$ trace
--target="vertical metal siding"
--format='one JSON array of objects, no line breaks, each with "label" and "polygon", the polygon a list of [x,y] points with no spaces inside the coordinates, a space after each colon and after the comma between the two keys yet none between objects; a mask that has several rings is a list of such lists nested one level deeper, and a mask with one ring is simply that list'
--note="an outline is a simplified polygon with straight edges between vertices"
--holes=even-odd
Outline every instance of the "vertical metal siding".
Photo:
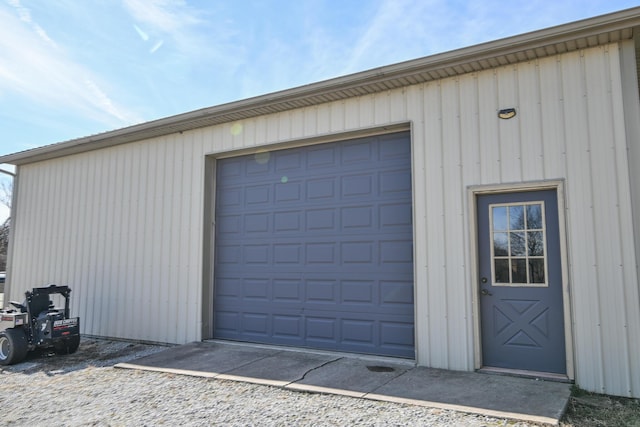
[{"label": "vertical metal siding", "polygon": [[[593,388],[596,383],[602,383],[600,354],[602,350],[600,325],[601,321],[597,298],[593,291],[594,286],[587,286],[597,275],[597,264],[593,224],[593,193],[591,185],[591,169],[588,127],[586,121],[586,88],[584,82],[584,71],[581,53],[574,53],[562,59],[561,68],[564,123],[562,127],[567,147],[566,166],[568,218],[567,225],[571,265],[572,307],[575,328],[574,332],[576,371],[576,376],[580,378],[580,385],[585,388]],[[589,367],[590,372],[581,372],[581,367]],[[594,374],[600,377],[594,380]]]},{"label": "vertical metal siding", "polygon": [[442,173],[444,196],[443,204],[444,228],[447,232],[443,245],[445,282],[447,298],[447,303],[445,320],[447,325],[447,334],[448,364],[452,366],[465,366],[468,362],[468,355],[472,353],[467,346],[467,336],[458,332],[467,329],[470,309],[468,288],[465,273],[467,269],[466,258],[461,251],[465,237],[465,192],[455,192],[451,194],[446,190],[449,186],[453,188],[464,188],[462,177],[462,161],[461,154],[463,146],[461,136],[461,91],[459,79],[450,79],[443,82],[441,87],[442,105],[442,110],[449,113],[442,115],[443,142],[442,149]]},{"label": "vertical metal siding", "polygon": [[[483,149],[480,143],[479,128],[479,92],[477,75],[470,74],[460,77],[459,86],[458,101],[460,105],[460,115],[459,120],[461,144],[460,151],[460,161],[461,187],[473,182],[481,182],[480,154]],[[473,355],[475,350],[473,332],[473,296],[472,289],[468,284],[475,282],[476,274],[472,269],[475,264],[469,257],[471,252],[469,237],[471,221],[467,214],[466,199],[461,199],[461,209],[460,216],[464,256],[461,267],[464,275],[460,277],[459,289],[463,294],[464,305],[460,306],[461,311],[464,321],[460,321],[458,327],[466,331],[465,335],[456,332],[460,340],[460,345],[464,344],[465,351],[459,351],[455,365],[467,369],[472,369],[474,365]],[[464,197],[461,191],[459,196]]]},{"label": "vertical metal siding", "polygon": [[[622,377],[628,369],[618,367],[626,365],[626,348],[627,341],[624,336],[625,310],[619,304],[623,299],[623,274],[624,264],[621,249],[621,240],[611,236],[621,236],[618,211],[619,207],[615,158],[616,138],[612,115],[611,80],[608,68],[609,59],[606,51],[602,55],[590,55],[584,57],[584,69],[586,89],[588,93],[587,112],[590,158],[592,169],[591,180],[592,190],[597,201],[593,207],[593,226],[597,267],[596,276],[598,285],[592,291],[598,302],[601,322],[599,326],[602,343],[601,357],[602,361],[602,390],[609,390],[623,382]],[[618,351],[611,351],[614,347]]]},{"label": "vertical metal siding", "polygon": [[[640,319],[640,286],[632,287],[625,285],[638,281],[637,270],[637,263],[635,270],[631,267],[637,259],[636,248],[632,239],[620,239],[620,251],[625,268],[621,268],[622,273],[620,286],[621,296],[624,302],[624,315],[621,338],[625,344],[622,356],[624,368],[620,375],[622,385],[617,387],[622,388],[626,385],[627,395],[640,394],[640,364],[636,355],[640,354]],[[623,201],[617,212],[619,216],[618,232],[626,235],[631,228],[637,230],[638,225],[633,223],[633,203],[636,199],[633,195],[630,174],[628,167],[628,135],[637,140],[639,135],[633,132],[637,122],[630,123],[628,129],[625,124],[625,103],[612,103],[611,115],[614,123],[615,141],[615,158],[617,177],[617,194],[618,200],[624,199],[631,193],[631,200]],[[624,80],[626,76],[618,67],[624,67],[623,55],[625,50],[630,51],[634,48],[631,42],[626,42],[618,52],[620,57],[613,56],[610,63],[612,75],[619,75]],[[624,97],[624,81],[618,84],[611,84],[612,99],[620,99]],[[637,114],[639,98],[635,96],[636,106],[630,110]],[[633,86],[632,94],[638,93]]]},{"label": "vertical metal siding", "polygon": [[[424,141],[425,137],[424,118],[424,91],[422,86],[413,86],[408,89],[407,96],[407,103],[409,111],[417,112],[419,119],[414,122],[412,128],[412,160],[413,164],[412,171],[413,206],[414,242],[414,279],[415,307],[424,307],[428,306],[428,295],[426,286],[418,286],[419,283],[426,283],[427,279],[426,274],[426,222],[425,218],[426,206],[426,199],[422,193],[425,179],[425,144],[417,144],[416,141]],[[430,346],[428,338],[429,322],[427,310],[415,310],[415,341],[416,355],[422,359],[424,365],[430,366],[429,350]]]},{"label": "vertical metal siding", "polygon": [[13,298],[20,299],[23,292],[31,287],[52,283],[69,284],[72,288],[72,311],[82,317],[83,334],[110,336],[166,342],[183,342],[198,339],[200,274],[202,259],[200,248],[202,215],[201,193],[203,168],[201,164],[202,144],[193,144],[198,150],[191,150],[178,143],[176,135],[149,142],[136,143],[21,167],[21,180],[27,189],[18,193],[19,217],[16,226]]},{"label": "vertical metal siding", "polygon": [[[415,245],[416,345],[419,364],[459,370],[473,370],[472,274],[466,187],[471,185],[566,179],[566,214],[576,375],[579,386],[599,392],[640,396],[637,354],[640,349],[638,288],[629,181],[639,181],[637,173],[630,176],[626,153],[627,127],[622,118],[622,90],[619,45],[612,44],[534,61],[345,100],[157,138],[21,167],[14,237],[12,298],[16,299],[24,289],[50,281],[68,283],[74,289],[73,310],[83,318],[84,333],[171,342],[186,342],[200,338],[201,294],[203,255],[204,171],[206,155],[247,148],[266,149],[272,144],[407,121],[412,123]],[[516,107],[518,115],[510,120],[497,119],[498,109]]]},{"label": "vertical metal siding", "polygon": [[[522,160],[520,152],[520,144],[521,118],[517,119],[499,120],[497,140],[499,146],[499,157],[497,160],[500,166],[500,176],[502,182],[518,182],[522,181]],[[517,87],[520,67],[512,66],[496,69],[498,109],[504,108],[519,107]],[[493,118],[497,117],[496,113]]]},{"label": "vertical metal siding", "polygon": [[[551,57],[540,60],[538,64],[535,87],[537,88],[536,93],[539,93],[540,111],[538,132],[540,140],[541,161],[543,170],[542,177],[551,179],[566,176],[566,140],[564,130],[565,121],[563,96],[558,96],[563,92],[561,68],[561,60],[557,57]],[[529,129],[536,133],[535,126]]]},{"label": "vertical metal siding", "polygon": [[481,171],[481,180],[477,183],[496,183],[501,182],[500,151],[500,147],[498,142],[499,136],[499,123],[496,119],[497,111],[501,108],[498,101],[497,82],[497,71],[489,71],[477,74],[478,108],[479,113],[478,130],[480,141],[480,162],[478,166]]},{"label": "vertical metal siding", "polygon": [[[416,311],[423,314],[428,320],[428,330],[425,331],[428,342],[428,355],[418,354],[418,363],[424,357],[428,357],[430,366],[445,368],[448,361],[448,330],[446,319],[442,314],[447,303],[445,264],[443,247],[445,243],[444,216],[443,206],[444,200],[444,192],[442,164],[442,131],[441,90],[440,81],[424,87],[424,141],[413,141],[417,144],[423,143],[425,147],[425,159],[414,159],[414,162],[424,161],[425,171],[425,180],[415,189],[416,197],[423,197],[426,201],[426,208],[423,219],[426,223],[426,234],[415,239],[424,240],[426,244],[426,283],[427,305],[423,307],[417,307]],[[416,283],[416,287],[420,287],[420,283]],[[434,330],[440,331],[434,334]]]},{"label": "vertical metal siding", "polygon": [[542,140],[541,123],[541,117],[542,109],[540,95],[540,84],[539,76],[540,68],[538,64],[533,64],[533,66],[519,68],[517,84],[518,110],[520,125],[518,140],[519,140],[521,172],[521,180],[528,181],[539,179],[544,175],[544,156]]},{"label": "vertical metal siding", "polygon": [[[629,190],[632,195],[632,219],[625,220],[634,224],[636,267],[636,276],[640,262],[640,232],[640,198],[636,197],[640,192],[640,141],[640,108],[638,82],[639,73],[637,65],[640,58],[636,58],[638,49],[632,40],[621,44],[621,54],[622,86],[618,88],[623,98],[624,120],[628,154],[626,159],[624,150],[617,150],[619,164],[628,164],[629,178]],[[633,308],[640,306],[640,296],[637,289],[626,287],[625,292],[625,301],[628,317],[626,325],[629,337],[640,336],[640,313]],[[628,356],[630,360],[630,373],[629,395],[640,389],[640,363],[634,363],[637,359],[636,355],[640,354],[640,342],[630,337],[629,342]],[[628,257],[634,252],[633,248],[629,249],[632,242],[625,240],[625,253]],[[624,281],[630,284],[634,277],[630,277]],[[640,38],[635,37],[636,44]],[[614,96],[620,96],[617,92]],[[619,113],[615,115],[620,118]]]}]

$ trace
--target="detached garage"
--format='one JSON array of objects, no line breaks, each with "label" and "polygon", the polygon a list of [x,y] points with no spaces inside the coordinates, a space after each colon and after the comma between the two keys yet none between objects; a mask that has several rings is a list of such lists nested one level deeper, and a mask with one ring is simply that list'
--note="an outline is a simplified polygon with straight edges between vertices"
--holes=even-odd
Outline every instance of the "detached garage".
[{"label": "detached garage", "polygon": [[48,283],[68,284],[73,290],[72,311],[81,317],[84,335],[173,343],[218,339],[409,358],[421,366],[465,371],[482,370],[574,381],[584,390],[640,398],[640,298],[637,266],[640,260],[640,119],[637,54],[640,50],[640,7],[599,17],[108,132],[1,157],[0,161],[16,167],[6,300],[19,298],[27,288]]}]

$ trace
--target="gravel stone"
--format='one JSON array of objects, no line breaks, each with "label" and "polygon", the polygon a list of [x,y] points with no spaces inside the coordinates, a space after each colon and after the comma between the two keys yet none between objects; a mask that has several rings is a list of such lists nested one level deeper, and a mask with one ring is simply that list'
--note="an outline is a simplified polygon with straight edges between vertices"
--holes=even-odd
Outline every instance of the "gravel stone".
[{"label": "gravel stone", "polygon": [[166,349],[162,346],[88,338],[83,338],[79,351],[70,356],[55,356],[45,351],[31,353],[26,361],[17,365],[0,368],[0,426],[166,426],[457,426],[502,426],[525,427],[533,424],[433,408],[368,400],[334,395],[299,392],[268,386],[163,373],[112,368],[115,364],[128,361]]}]

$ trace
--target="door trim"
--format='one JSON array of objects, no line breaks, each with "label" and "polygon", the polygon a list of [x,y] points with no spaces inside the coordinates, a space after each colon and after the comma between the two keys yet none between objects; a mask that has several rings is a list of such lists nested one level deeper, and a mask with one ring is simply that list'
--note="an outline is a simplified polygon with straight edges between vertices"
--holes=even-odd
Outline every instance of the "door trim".
[{"label": "door trim", "polygon": [[566,364],[567,377],[571,380],[575,379],[574,368],[573,341],[569,274],[566,229],[564,180],[550,180],[521,183],[469,186],[467,190],[469,213],[469,250],[470,256],[472,307],[474,346],[474,366],[476,370],[482,368],[482,347],[480,318],[479,277],[477,234],[478,229],[477,218],[477,196],[481,195],[544,190],[555,190],[557,195],[560,249],[561,259],[562,287],[564,318]]}]

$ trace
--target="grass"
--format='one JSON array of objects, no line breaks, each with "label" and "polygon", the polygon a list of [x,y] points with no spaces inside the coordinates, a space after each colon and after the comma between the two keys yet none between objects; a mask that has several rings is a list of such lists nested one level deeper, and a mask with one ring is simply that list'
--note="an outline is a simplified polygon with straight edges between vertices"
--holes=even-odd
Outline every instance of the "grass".
[{"label": "grass", "polygon": [[640,427],[640,399],[627,398],[597,394],[588,392],[574,386],[567,410],[560,423],[560,427],[607,427],[611,426],[620,427]]}]

